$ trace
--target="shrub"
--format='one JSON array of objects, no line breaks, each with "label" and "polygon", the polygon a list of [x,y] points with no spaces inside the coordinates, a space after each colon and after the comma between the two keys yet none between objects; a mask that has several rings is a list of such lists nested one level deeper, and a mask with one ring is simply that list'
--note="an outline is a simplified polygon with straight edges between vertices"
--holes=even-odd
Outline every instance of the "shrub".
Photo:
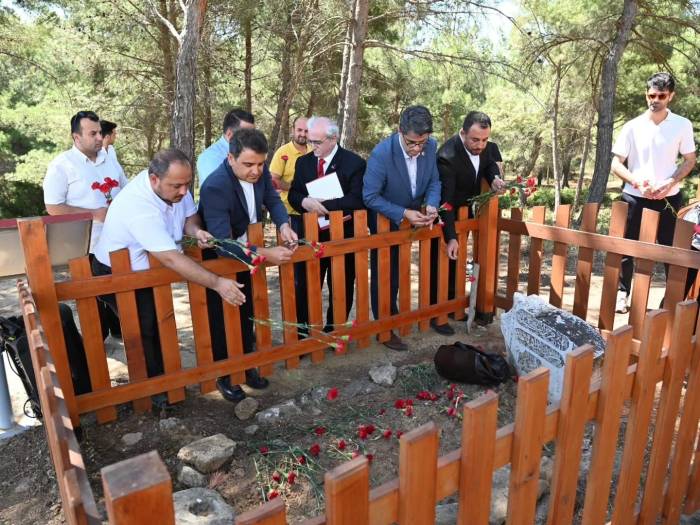
[{"label": "shrub", "polygon": [[19,180],[9,180],[5,179],[0,186],[0,218],[26,217],[31,216],[41,215],[45,213],[45,209],[43,195],[43,189],[41,185],[34,182]]}]

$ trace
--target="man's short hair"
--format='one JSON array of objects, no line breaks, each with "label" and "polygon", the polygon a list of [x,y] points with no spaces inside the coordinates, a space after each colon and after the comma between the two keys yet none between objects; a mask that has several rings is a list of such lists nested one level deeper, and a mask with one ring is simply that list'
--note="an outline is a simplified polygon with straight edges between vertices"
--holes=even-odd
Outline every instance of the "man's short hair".
[{"label": "man's short hair", "polygon": [[647,90],[654,88],[659,91],[664,91],[675,92],[675,80],[671,74],[667,72],[658,72],[649,77],[647,81]]},{"label": "man's short hair", "polygon": [[71,117],[71,133],[81,134],[81,119],[85,118],[98,123],[100,122],[98,115],[92,111],[78,111],[75,115]]},{"label": "man's short hair", "polygon": [[463,122],[462,129],[466,134],[472,126],[476,124],[483,129],[490,128],[492,127],[491,121],[488,115],[482,112],[478,111],[470,111],[466,116]]},{"label": "man's short hair", "polygon": [[260,130],[247,128],[245,129],[241,129],[236,132],[229,143],[229,151],[236,160],[245,149],[249,149],[259,154],[268,154],[268,143],[265,136]]},{"label": "man's short hair", "polygon": [[254,125],[255,121],[254,116],[249,112],[241,108],[232,108],[225,116],[223,122],[223,132],[224,134],[230,129],[235,132],[240,128],[241,121],[244,121]]},{"label": "man's short hair", "polygon": [[100,122],[101,128],[101,132],[103,137],[106,136],[111,135],[117,127],[117,124],[106,120],[101,120]]},{"label": "man's short hair", "polygon": [[413,132],[417,135],[422,135],[433,132],[433,125],[431,113],[426,107],[419,105],[411,106],[404,109],[401,114],[399,124],[399,130],[404,134]]},{"label": "man's short hair", "polygon": [[[308,121],[309,119],[310,118],[304,115],[299,115],[294,119],[292,123],[293,127],[296,127],[297,122],[301,119],[305,119]],[[308,125],[308,122],[307,123]]]},{"label": "man's short hair", "polygon": [[339,128],[337,123],[332,119],[326,117],[316,116],[312,116],[307,123],[307,127],[310,129],[314,127],[315,125],[323,123],[326,124],[326,138],[338,137],[339,133]]},{"label": "man's short hair", "polygon": [[157,175],[159,179],[163,179],[167,173],[171,164],[178,163],[186,164],[191,167],[192,167],[191,161],[184,152],[176,148],[169,148],[157,152],[149,164],[148,173]]}]

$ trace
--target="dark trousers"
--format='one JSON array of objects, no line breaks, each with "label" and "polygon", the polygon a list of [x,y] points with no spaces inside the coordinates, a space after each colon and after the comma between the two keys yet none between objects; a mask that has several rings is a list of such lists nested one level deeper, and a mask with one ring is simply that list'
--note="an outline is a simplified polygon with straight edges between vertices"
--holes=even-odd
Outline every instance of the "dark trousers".
[{"label": "dark trousers", "polygon": [[[379,319],[378,290],[378,283],[380,279],[386,281],[388,278],[390,282],[390,311],[391,315],[398,314],[398,310],[397,301],[399,285],[399,248],[397,244],[390,248],[390,262],[389,275],[379,275],[378,266],[378,255],[377,250],[370,250],[370,270],[371,274],[370,285],[371,306],[374,319]],[[377,234],[376,224],[376,220],[370,215],[369,225],[371,234]],[[396,231],[400,228],[392,222],[390,225],[390,231]],[[410,269],[402,269],[406,272]]]},{"label": "dark trousers", "polygon": [[[294,265],[297,323],[308,323],[308,301],[306,267],[305,263],[298,263]],[[326,315],[326,328],[333,329],[334,320],[333,311],[333,293],[331,259],[323,257],[320,261],[320,281],[322,286],[325,278],[327,279],[329,294],[329,300]],[[345,273],[346,319],[352,307],[354,296],[355,266],[354,254],[346,254],[344,258],[345,264]],[[292,227],[300,238],[304,238],[304,233],[302,217],[298,215],[290,215]],[[344,226],[346,238],[353,236],[352,221],[347,221]],[[319,235],[319,242],[326,242],[330,240],[329,230],[322,230]],[[301,329],[300,333],[306,336],[306,330]]]},{"label": "dark trousers", "polygon": [[[439,262],[440,238],[431,238],[430,265],[430,304],[437,304],[439,280],[438,271]],[[448,262],[448,281],[447,285],[448,289],[448,300],[453,300],[455,296],[456,261],[449,259]]]},{"label": "dark trousers", "polygon": [[[628,209],[625,236],[626,239],[638,240],[641,226],[642,213],[645,208],[660,212],[657,239],[658,244],[670,246],[672,244],[675,227],[676,214],[680,207],[682,200],[682,196],[680,192],[674,196],[670,196],[665,199],[657,200],[633,196],[623,192],[621,198],[624,202],[628,202]],[[631,291],[632,279],[634,271],[634,262],[632,256],[623,255],[619,283],[619,290],[629,295]],[[665,266],[666,275],[669,267]]]},{"label": "dark trousers", "polygon": [[[214,361],[224,360],[228,357],[222,299],[216,291],[207,288],[206,292],[211,341]],[[242,291],[246,297],[246,302],[239,307],[240,328],[242,337],[243,353],[249,353],[253,351],[255,341],[253,315],[253,298],[250,271],[236,273],[236,280],[243,285]]]},{"label": "dark trousers", "polygon": [[[100,320],[103,341],[110,333],[115,336],[121,337],[121,329],[118,315],[108,306],[103,301],[98,301],[98,312]],[[91,265],[95,259],[94,254],[89,254],[89,258]]]},{"label": "dark trousers", "polygon": [[[135,294],[142,342],[148,377],[153,377],[164,373],[163,363],[154,298],[152,288],[136,289]],[[116,298],[114,294],[98,296],[98,300],[105,305],[118,317]],[[92,260],[92,273],[96,276],[112,274],[111,268],[101,263],[96,259]]]}]

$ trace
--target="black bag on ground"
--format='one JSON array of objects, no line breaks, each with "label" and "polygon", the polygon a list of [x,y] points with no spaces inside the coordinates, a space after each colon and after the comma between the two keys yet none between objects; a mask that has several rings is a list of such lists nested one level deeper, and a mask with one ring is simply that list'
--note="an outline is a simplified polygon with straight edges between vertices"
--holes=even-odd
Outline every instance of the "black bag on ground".
[{"label": "black bag on ground", "polygon": [[434,364],[439,375],[448,380],[463,383],[476,384],[488,386],[495,386],[505,381],[513,375],[510,366],[505,358],[501,354],[488,353],[472,345],[459,342],[453,344],[440,346],[434,357]]}]

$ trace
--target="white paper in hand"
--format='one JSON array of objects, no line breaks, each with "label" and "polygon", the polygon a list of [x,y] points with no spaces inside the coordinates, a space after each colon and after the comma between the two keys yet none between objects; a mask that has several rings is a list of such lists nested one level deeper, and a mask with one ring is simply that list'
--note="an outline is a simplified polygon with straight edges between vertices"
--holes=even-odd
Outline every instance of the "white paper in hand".
[{"label": "white paper in hand", "polygon": [[[331,172],[306,184],[306,186],[309,196],[314,198],[326,200],[341,198],[345,195],[344,194],[336,172]],[[318,219],[319,227],[323,229],[329,227],[329,220],[324,216],[320,216]]]}]

